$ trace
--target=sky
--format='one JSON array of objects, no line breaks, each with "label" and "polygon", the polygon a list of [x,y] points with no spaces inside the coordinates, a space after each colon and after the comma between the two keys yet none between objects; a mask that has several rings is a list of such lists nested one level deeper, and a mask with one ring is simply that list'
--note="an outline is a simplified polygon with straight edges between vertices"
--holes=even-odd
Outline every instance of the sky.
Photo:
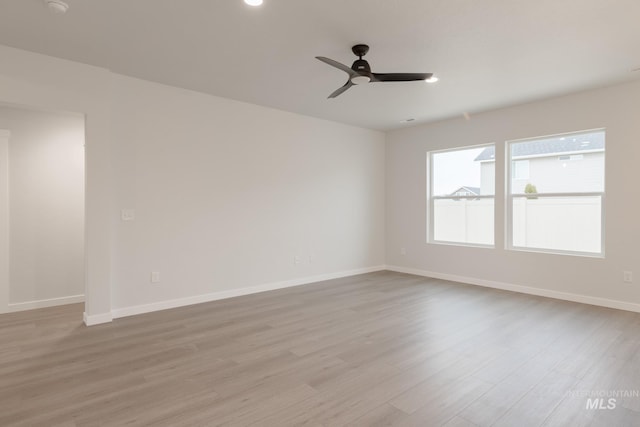
[{"label": "sky", "polygon": [[480,163],[473,160],[483,151],[485,147],[475,148],[437,153],[432,154],[433,174],[433,196],[449,195],[462,186],[475,187],[480,187]]}]

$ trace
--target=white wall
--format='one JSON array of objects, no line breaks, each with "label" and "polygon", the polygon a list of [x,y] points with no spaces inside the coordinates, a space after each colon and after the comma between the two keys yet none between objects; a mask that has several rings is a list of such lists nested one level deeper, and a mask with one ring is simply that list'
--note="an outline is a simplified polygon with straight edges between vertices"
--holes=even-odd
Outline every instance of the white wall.
[{"label": "white wall", "polygon": [[[86,311],[88,323],[111,320],[112,305],[117,309],[260,284],[373,266],[384,262],[385,211],[383,134],[112,75],[106,70],[0,46],[0,102],[58,111],[86,113]],[[386,263],[405,267],[640,303],[640,287],[621,285],[622,269],[640,271],[636,242],[640,241],[638,200],[628,195],[638,178],[637,160],[640,156],[639,82],[474,116],[470,121],[454,120],[389,133],[387,142]],[[467,140],[469,145],[596,128],[607,127],[606,259],[599,259],[506,251],[501,247],[504,240],[504,198],[500,193],[496,199],[497,250],[426,244],[425,151],[454,147]],[[136,222],[120,222],[120,208],[135,208]],[[504,183],[504,149],[498,149],[498,180]],[[293,265],[292,254],[305,258],[308,252],[315,256],[312,264]],[[163,281],[151,287],[149,271],[161,271]],[[407,247],[407,256],[399,255],[399,248]]]},{"label": "white wall", "polygon": [[[114,75],[107,70],[0,46],[0,102],[57,111],[72,111],[86,114],[86,321],[91,324],[111,320],[113,307],[122,314],[127,308],[245,288],[271,282],[296,281],[384,264],[384,179],[385,145],[384,134]],[[122,207],[136,209],[136,221],[122,223],[119,218]],[[148,281],[151,270],[161,272],[161,282],[152,286]],[[293,256],[300,255],[302,263],[293,265]]]},{"label": "white wall", "polygon": [[8,310],[9,298],[9,207],[8,174],[8,162],[9,152],[8,148],[10,133],[7,129],[0,129],[0,313]]},{"label": "white wall", "polygon": [[[131,222],[118,221],[115,226],[113,308],[118,309],[261,285],[281,281],[384,265],[384,169],[385,143],[384,134],[115,75],[112,111],[116,209],[135,208],[136,220]],[[161,283],[150,284],[151,271],[161,272]],[[295,255],[301,256],[301,264],[294,265]]]},{"label": "white wall", "polygon": [[[640,169],[636,166],[640,155],[640,127],[637,119],[640,115],[640,81],[475,115],[468,121],[457,119],[390,132],[387,139],[387,264],[444,277],[454,277],[476,283],[517,285],[538,289],[640,304],[640,286],[622,284],[623,270],[635,271],[637,280],[640,269],[640,252],[637,248],[640,237],[640,200],[634,196],[635,183],[640,181]],[[606,172],[605,229],[606,255],[604,259],[505,250],[505,214],[504,191],[497,192],[495,213],[496,249],[491,249],[431,244],[426,244],[426,151],[496,142],[496,177],[499,188],[505,188],[504,141],[596,128],[606,128]],[[406,248],[406,256],[400,255],[400,248]]]},{"label": "white wall", "polygon": [[0,45],[0,102],[5,104],[20,105],[48,111],[68,111],[86,114],[85,132],[86,136],[85,163],[86,167],[85,228],[85,270],[86,274],[85,305],[86,320],[91,323],[111,320],[111,243],[112,205],[111,194],[113,174],[110,159],[110,104],[111,76],[106,70],[6,47]]},{"label": "white wall", "polygon": [[27,302],[29,307],[46,304],[51,300],[84,295],[84,117],[76,114],[40,112],[14,108],[0,107],[0,127],[10,131],[8,158],[10,254],[9,303],[19,306]]}]

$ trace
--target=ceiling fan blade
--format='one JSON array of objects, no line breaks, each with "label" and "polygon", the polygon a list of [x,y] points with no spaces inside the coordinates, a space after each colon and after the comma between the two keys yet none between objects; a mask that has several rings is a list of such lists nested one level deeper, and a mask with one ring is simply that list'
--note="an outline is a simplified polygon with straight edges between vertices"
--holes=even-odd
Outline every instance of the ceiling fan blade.
[{"label": "ceiling fan blade", "polygon": [[425,80],[431,78],[433,74],[431,73],[372,73],[372,81],[379,82],[401,82],[416,81]]},{"label": "ceiling fan blade", "polygon": [[341,94],[354,85],[351,81],[352,80],[348,80],[346,84],[335,91],[327,98],[335,98]]},{"label": "ceiling fan blade", "polygon": [[315,58],[325,63],[341,70],[347,73],[351,77],[358,74],[353,70],[349,67],[336,61],[329,58],[318,56]]}]

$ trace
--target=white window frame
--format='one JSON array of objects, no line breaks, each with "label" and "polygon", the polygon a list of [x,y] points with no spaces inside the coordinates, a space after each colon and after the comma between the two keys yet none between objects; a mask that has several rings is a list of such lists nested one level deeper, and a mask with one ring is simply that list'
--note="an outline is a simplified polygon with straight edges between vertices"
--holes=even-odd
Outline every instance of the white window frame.
[{"label": "white window frame", "polygon": [[[496,241],[495,230],[495,201],[496,197],[495,192],[497,184],[494,179],[494,195],[482,195],[458,196],[454,195],[448,196],[433,196],[433,155],[436,154],[479,148],[484,148],[493,146],[497,151],[497,144],[493,143],[483,144],[457,147],[449,149],[433,150],[427,152],[426,161],[427,161],[426,174],[426,188],[427,216],[426,220],[427,224],[427,229],[426,244],[432,244],[469,247],[486,248],[495,248]],[[494,199],[494,228],[493,245],[485,244],[445,241],[434,240],[434,200],[458,200],[462,199]],[[496,167],[495,156],[493,161],[495,169]]]},{"label": "white window frame", "polygon": [[[506,141],[505,145],[506,175],[506,194],[505,207],[506,211],[505,232],[505,248],[514,251],[533,252],[576,256],[598,258],[605,258],[605,205],[606,183],[606,128],[598,128],[593,129],[549,135]],[[574,192],[552,193],[536,193],[535,198],[578,197],[590,197],[599,196],[601,199],[600,253],[554,249],[517,246],[513,245],[513,203],[515,198],[531,197],[531,194],[522,193],[512,194],[512,166],[514,159],[511,158],[511,144],[554,137],[568,137],[572,135],[578,135],[590,132],[605,132],[605,144],[604,157],[605,165],[603,178],[605,191],[599,192]]]}]

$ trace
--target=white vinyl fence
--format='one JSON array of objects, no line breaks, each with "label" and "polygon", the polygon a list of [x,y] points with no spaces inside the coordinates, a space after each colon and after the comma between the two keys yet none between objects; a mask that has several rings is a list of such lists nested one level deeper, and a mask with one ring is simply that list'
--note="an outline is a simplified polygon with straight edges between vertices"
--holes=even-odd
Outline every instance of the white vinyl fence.
[{"label": "white vinyl fence", "polygon": [[494,201],[491,197],[483,199],[434,199],[434,225],[433,229],[435,241],[467,243],[474,244],[493,245],[494,239]]},{"label": "white vinyl fence", "polygon": [[[545,197],[531,198],[521,197],[513,199],[513,246],[518,247],[580,252],[599,253],[601,249],[601,196],[583,196],[581,197]],[[435,199],[434,204],[434,221],[433,236],[436,241],[492,245],[494,238],[494,199]]]},{"label": "white vinyl fence", "polygon": [[597,253],[601,252],[601,196],[583,196],[581,197],[555,197],[532,199],[523,197],[513,199],[513,247],[539,248],[568,251]]}]

